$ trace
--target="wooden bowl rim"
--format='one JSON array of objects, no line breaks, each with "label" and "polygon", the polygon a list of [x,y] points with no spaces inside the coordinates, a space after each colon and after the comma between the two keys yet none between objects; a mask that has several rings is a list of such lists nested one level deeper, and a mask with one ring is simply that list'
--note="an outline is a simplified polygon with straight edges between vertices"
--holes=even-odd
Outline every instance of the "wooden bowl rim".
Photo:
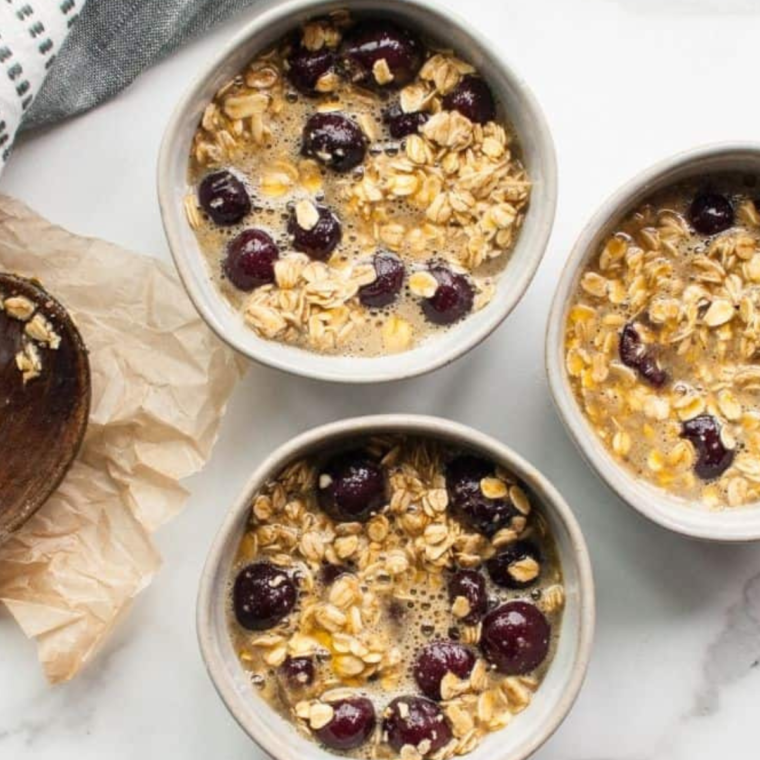
[{"label": "wooden bowl rim", "polygon": [[79,403],[84,405],[81,415],[81,420],[70,457],[57,468],[49,479],[49,486],[41,489],[39,498],[34,501],[23,505],[16,515],[12,515],[8,525],[0,535],[0,544],[7,540],[43,506],[62,483],[79,454],[88,428],[92,397],[91,372],[88,349],[72,316],[59,300],[50,293],[38,280],[7,272],[0,272],[0,286],[17,287],[40,308],[49,314],[53,313],[61,322],[72,340],[77,355],[82,359],[81,368],[81,378],[83,389]]}]

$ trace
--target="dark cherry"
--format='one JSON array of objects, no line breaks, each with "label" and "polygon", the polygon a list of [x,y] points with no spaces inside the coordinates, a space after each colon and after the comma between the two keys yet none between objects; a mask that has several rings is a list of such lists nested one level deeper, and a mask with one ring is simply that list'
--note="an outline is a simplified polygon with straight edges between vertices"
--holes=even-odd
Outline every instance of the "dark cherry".
[{"label": "dark cherry", "polygon": [[364,159],[367,147],[367,138],[356,122],[341,113],[317,113],[309,118],[303,129],[301,151],[304,156],[310,157],[339,172],[347,172],[361,164]]},{"label": "dark cherry", "polygon": [[486,612],[488,607],[488,602],[485,579],[481,573],[472,569],[459,569],[450,578],[448,584],[449,599],[453,603],[457,597],[464,597],[468,601],[470,608],[468,615],[461,619],[468,625],[475,625]]},{"label": "dark cherry", "polygon": [[301,689],[312,684],[315,677],[315,667],[312,659],[308,657],[300,657],[292,658],[288,657],[280,667],[279,672],[285,680],[289,688],[294,689]]},{"label": "dark cherry", "polygon": [[362,304],[370,308],[381,308],[389,305],[395,301],[403,286],[405,274],[405,268],[402,260],[391,252],[381,251],[374,255],[373,263],[377,277],[372,283],[362,286],[359,290],[359,298]]},{"label": "dark cherry", "polygon": [[631,368],[637,369],[643,355],[646,349],[635,327],[630,322],[624,326],[620,336],[619,345],[619,353],[622,363]]},{"label": "dark cherry", "polygon": [[[452,738],[451,728],[439,706],[433,701],[423,697],[404,696],[393,699],[384,712],[383,730],[392,749],[399,753],[404,745],[411,745],[419,750],[421,742],[428,742],[430,746],[423,755],[435,752],[447,744]],[[405,705],[405,709],[400,708]]]},{"label": "dark cherry", "polygon": [[[400,87],[409,83],[416,75],[423,63],[423,46],[417,36],[391,22],[372,20],[358,24],[346,34],[343,50],[343,64],[354,82],[373,87]],[[373,68],[376,62],[384,59],[393,77],[390,82],[380,86],[373,73]]]},{"label": "dark cherry", "polygon": [[647,383],[656,388],[661,388],[668,382],[669,376],[660,366],[657,359],[651,353],[646,353],[642,358],[638,367],[638,371],[640,375]]},{"label": "dark cherry", "polygon": [[385,476],[381,467],[361,451],[351,451],[341,453],[332,458],[320,472],[319,481],[318,498],[320,506],[329,516],[338,521],[365,521],[384,506],[386,498]]},{"label": "dark cherry", "polygon": [[689,220],[696,231],[704,235],[713,235],[729,229],[734,223],[734,211],[730,200],[723,195],[715,192],[704,191],[697,194],[693,200],[689,209]]},{"label": "dark cherry", "polygon": [[223,271],[232,284],[240,290],[249,291],[262,285],[275,282],[274,265],[279,256],[279,249],[270,236],[262,230],[253,228],[245,230],[238,235],[228,244],[226,257],[223,263]]},{"label": "dark cherry", "polygon": [[551,628],[544,614],[534,605],[524,601],[512,601],[504,604],[491,612],[484,618],[480,645],[485,658],[495,666],[502,673],[509,675],[519,675],[528,673],[540,665],[546,657],[549,649],[551,633]]},{"label": "dark cherry", "polygon": [[383,115],[383,121],[387,125],[392,138],[399,140],[409,135],[418,133],[420,127],[426,123],[429,118],[429,114],[422,112],[415,112],[407,113],[403,112],[398,104],[396,104],[385,111]]},{"label": "dark cherry", "polygon": [[484,124],[495,119],[496,111],[494,99],[490,88],[482,78],[474,75],[465,75],[459,83],[443,100],[443,108],[450,111],[457,111],[475,123]]},{"label": "dark cherry", "polygon": [[471,311],[474,297],[474,290],[469,280],[465,275],[454,272],[444,265],[434,265],[429,268],[430,272],[438,282],[438,286],[432,297],[423,300],[422,309],[425,316],[429,321],[439,325],[446,325],[454,323]]},{"label": "dark cherry", "polygon": [[423,694],[431,699],[438,700],[442,699],[440,689],[443,678],[449,672],[461,679],[468,678],[474,666],[476,658],[472,651],[463,645],[452,641],[437,641],[424,646],[420,651],[413,666],[413,674],[416,682]]},{"label": "dark cherry", "polygon": [[653,353],[647,349],[633,324],[629,323],[624,326],[620,336],[619,347],[619,353],[622,363],[637,371],[641,378],[654,387],[661,388],[668,382],[668,374],[662,369]]},{"label": "dark cherry", "polygon": [[331,585],[341,576],[347,574],[352,574],[353,572],[350,568],[344,565],[333,565],[329,564],[323,566],[320,571],[320,578],[323,584],[327,586]]},{"label": "dark cherry", "polygon": [[511,522],[512,518],[519,514],[509,498],[492,499],[485,496],[482,492],[479,482],[486,477],[493,477],[495,469],[493,464],[472,455],[461,455],[448,464],[446,472],[446,482],[449,501],[455,513],[465,524],[483,534],[491,536]]},{"label": "dark cherry", "polygon": [[702,480],[710,480],[719,476],[732,464],[735,454],[735,450],[726,448],[721,440],[721,426],[713,416],[705,414],[696,417],[683,423],[681,435],[692,443],[697,451],[698,457],[694,467],[695,472]]},{"label": "dark cherry", "polygon": [[240,221],[251,209],[251,203],[250,198],[243,182],[230,172],[225,169],[205,176],[200,184],[198,194],[200,206],[217,225],[231,225]]},{"label": "dark cherry", "polygon": [[[504,588],[515,589],[524,589],[534,584],[540,575],[541,557],[537,547],[529,541],[515,541],[486,562],[486,566],[491,579],[495,584]],[[533,577],[525,580],[520,580],[519,564],[525,562],[536,565],[537,574]]]},{"label": "dark cherry", "polygon": [[288,232],[292,238],[294,250],[305,253],[313,259],[320,260],[327,260],[340,241],[342,236],[341,224],[337,217],[327,207],[317,206],[318,218],[316,225],[310,229],[305,229],[299,225],[295,212],[292,212],[288,224]]},{"label": "dark cherry", "polygon": [[287,60],[287,76],[292,85],[303,94],[310,96],[318,94],[316,87],[318,80],[333,69],[336,59],[334,52],[325,47],[316,51],[311,51],[301,46],[296,46],[290,54]]},{"label": "dark cherry", "polygon": [[240,625],[249,630],[263,630],[273,627],[288,615],[296,603],[297,593],[295,584],[285,571],[266,562],[259,562],[247,566],[237,575],[233,589],[233,604],[235,616]]},{"label": "dark cherry", "polygon": [[352,697],[330,703],[334,711],[334,716],[327,724],[315,732],[320,741],[332,749],[345,750],[356,748],[362,744],[371,736],[376,724],[376,717],[374,707],[371,701],[364,697]]}]

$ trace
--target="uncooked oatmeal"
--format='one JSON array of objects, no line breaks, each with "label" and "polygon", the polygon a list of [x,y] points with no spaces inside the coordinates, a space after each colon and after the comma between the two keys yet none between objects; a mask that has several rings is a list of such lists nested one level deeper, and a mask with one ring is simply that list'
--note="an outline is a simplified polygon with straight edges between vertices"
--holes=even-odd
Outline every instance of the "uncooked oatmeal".
[{"label": "uncooked oatmeal", "polygon": [[470,752],[489,733],[503,728],[530,703],[553,656],[564,603],[562,577],[553,541],[541,512],[512,474],[477,456],[422,438],[393,436],[373,438],[290,465],[253,499],[249,526],[241,542],[230,579],[229,632],[254,688],[307,736],[329,748],[358,757],[446,758]]},{"label": "uncooked oatmeal", "polygon": [[524,217],[531,187],[509,126],[501,115],[486,80],[466,61],[386,19],[372,17],[353,20],[344,12],[310,22],[255,59],[218,93],[206,108],[192,144],[185,209],[219,291],[259,336],[323,353],[371,356],[406,351],[485,306],[494,297],[496,280],[505,266]]},{"label": "uncooked oatmeal", "polygon": [[20,347],[14,358],[16,367],[20,373],[24,384],[39,377],[43,368],[43,354],[45,350],[57,350],[62,340],[49,321],[41,312],[33,301],[22,295],[4,296],[0,292],[0,310],[13,319],[25,324]]},{"label": "uncooked oatmeal", "polygon": [[760,369],[758,347],[760,336],[760,218],[757,201],[757,177],[723,175],[675,187],[660,193],[623,221],[582,273],[566,322],[566,365],[576,397],[593,428],[613,456],[635,474],[689,501],[711,508],[737,507],[760,499]]}]

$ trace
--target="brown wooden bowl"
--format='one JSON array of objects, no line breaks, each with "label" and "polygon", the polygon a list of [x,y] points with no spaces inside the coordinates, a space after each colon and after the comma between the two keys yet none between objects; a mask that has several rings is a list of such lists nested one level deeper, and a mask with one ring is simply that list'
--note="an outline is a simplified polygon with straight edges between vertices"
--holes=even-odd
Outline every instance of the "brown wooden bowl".
[{"label": "brown wooden bowl", "polygon": [[11,316],[4,310],[0,310],[0,474],[0,544],[25,522],[47,499],[59,485],[77,455],[87,427],[91,395],[89,359],[82,338],[65,308],[35,282],[13,275],[0,273],[0,293],[4,300],[14,296],[22,296],[33,302],[60,338],[60,345],[56,350],[37,343],[42,365],[39,376],[24,382],[15,357],[28,339],[25,335],[26,322]]}]

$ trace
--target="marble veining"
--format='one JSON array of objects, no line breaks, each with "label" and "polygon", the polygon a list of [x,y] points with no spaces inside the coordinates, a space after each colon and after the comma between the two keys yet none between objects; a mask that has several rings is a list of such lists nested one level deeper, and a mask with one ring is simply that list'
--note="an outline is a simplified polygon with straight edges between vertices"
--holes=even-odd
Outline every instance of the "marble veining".
[{"label": "marble veining", "polygon": [[695,696],[695,703],[687,717],[699,717],[715,715],[720,709],[720,694],[722,689],[743,678],[760,665],[760,573],[751,578],[743,587],[740,598],[728,611],[723,629],[715,641],[708,648],[704,664],[704,684]]},{"label": "marble veining", "polygon": [[[546,473],[575,509],[590,546],[598,589],[598,622],[595,649],[586,684],[569,718],[534,758],[544,760],[757,760],[756,715],[760,692],[760,546],[714,546],[688,541],[651,525],[633,513],[591,474],[568,440],[552,408],[544,380],[543,349],[546,315],[559,271],[578,232],[605,196],[636,171],[677,150],[720,139],[757,137],[760,103],[747,85],[757,69],[757,32],[760,27],[760,6],[750,0],[602,0],[442,1],[493,40],[532,86],[547,115],[556,142],[561,180],[557,220],[547,255],[527,295],[503,327],[467,357],[429,376],[382,387],[347,388],[300,380],[254,365],[237,389],[214,456],[205,471],[187,482],[192,495],[187,511],[156,536],[166,561],[154,584],[141,597],[95,661],[76,682],[50,690],[41,678],[32,648],[7,615],[0,612],[0,760],[264,760],[221,705],[203,669],[195,640],[194,611],[197,582],[209,543],[224,511],[258,462],[277,444],[316,424],[356,414],[398,411],[441,414],[474,426],[509,443]],[[24,138],[0,179],[0,191],[15,195],[44,215],[78,233],[94,235],[168,259],[154,193],[155,156],[171,107],[193,73],[240,25],[234,20],[151,70],[112,103],[54,129]]]}]

